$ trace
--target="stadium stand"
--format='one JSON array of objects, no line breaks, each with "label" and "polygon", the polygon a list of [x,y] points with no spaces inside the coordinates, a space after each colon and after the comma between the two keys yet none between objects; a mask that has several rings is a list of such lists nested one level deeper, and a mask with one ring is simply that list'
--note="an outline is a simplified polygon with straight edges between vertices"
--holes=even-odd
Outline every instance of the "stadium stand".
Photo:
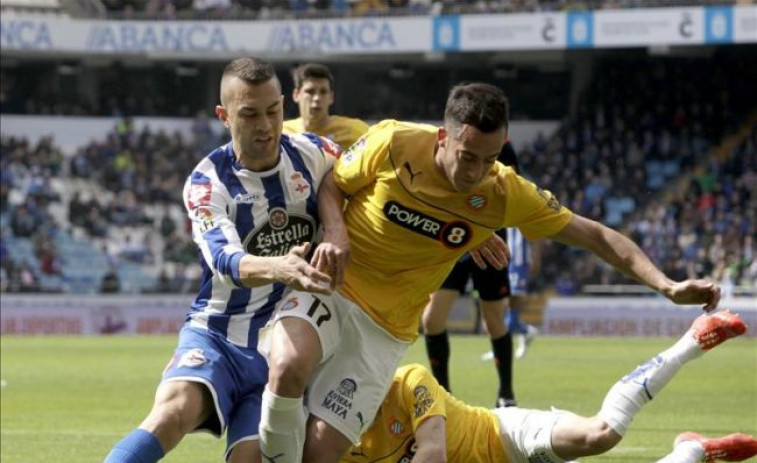
[{"label": "stadium stand", "polygon": [[[754,240],[757,218],[755,114],[757,95],[753,45],[697,48],[695,52],[657,56],[645,49],[597,51],[586,83],[569,82],[571,71],[554,64],[511,66],[484,61],[479,54],[449,55],[440,62],[361,63],[344,60],[331,63],[344,90],[337,94],[337,111],[373,121],[388,118],[437,121],[440,111],[440,97],[453,82],[484,79],[503,86],[511,96],[515,119],[563,119],[557,132],[527,140],[520,156],[526,171],[573,209],[616,227],[633,237],[671,276],[710,275],[736,291],[754,292],[757,282]],[[82,139],[72,150],[60,148],[48,137],[35,142],[3,135],[0,168],[2,287],[6,291],[98,292],[105,278],[117,280],[121,292],[189,291],[197,278],[194,247],[189,240],[179,194],[188,167],[223,140],[209,128],[216,84],[211,77],[219,74],[216,63],[111,60],[107,66],[74,59],[27,60],[17,57],[3,61],[0,82],[0,109],[3,114],[116,117],[120,123],[94,140]],[[510,2],[384,1],[287,1],[93,0],[84,3],[59,0],[9,0],[2,3],[3,12],[39,12],[76,17],[211,19],[283,16],[316,18],[323,15],[412,14],[551,11],[712,4],[708,2],[523,0]],[[562,293],[575,293],[596,284],[614,285],[630,283],[589,257],[549,244],[546,249],[543,284]],[[133,116],[179,116],[187,119],[194,115],[195,125],[191,137],[150,129],[134,130]],[[286,75],[292,63],[277,63],[284,86],[289,86]],[[371,98],[351,98],[363,88],[371,88]],[[715,2],[728,5],[754,2]]]}]

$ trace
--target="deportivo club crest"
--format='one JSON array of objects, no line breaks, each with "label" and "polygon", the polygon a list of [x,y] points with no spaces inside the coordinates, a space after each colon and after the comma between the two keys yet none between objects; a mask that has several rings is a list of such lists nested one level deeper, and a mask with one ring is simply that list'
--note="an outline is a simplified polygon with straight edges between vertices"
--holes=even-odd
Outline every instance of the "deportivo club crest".
[{"label": "deportivo club crest", "polygon": [[281,208],[273,208],[269,214],[269,221],[271,225],[274,229],[281,229],[287,226],[289,220],[287,212]]}]

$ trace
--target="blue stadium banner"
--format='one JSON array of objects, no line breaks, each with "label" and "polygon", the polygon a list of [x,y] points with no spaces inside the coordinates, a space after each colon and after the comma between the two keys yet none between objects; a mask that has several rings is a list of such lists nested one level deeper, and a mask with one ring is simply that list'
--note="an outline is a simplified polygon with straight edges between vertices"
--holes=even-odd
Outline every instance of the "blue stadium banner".
[{"label": "blue stadium banner", "polygon": [[567,12],[566,44],[568,48],[591,48],[594,44],[594,14],[591,12]]},{"label": "blue stadium banner", "polygon": [[714,7],[705,7],[705,43],[732,43],[733,41],[734,20],[733,9],[731,6],[718,6]]},{"label": "blue stadium banner", "polygon": [[439,16],[433,18],[433,40],[432,45],[434,51],[460,51],[460,20],[459,16]]}]

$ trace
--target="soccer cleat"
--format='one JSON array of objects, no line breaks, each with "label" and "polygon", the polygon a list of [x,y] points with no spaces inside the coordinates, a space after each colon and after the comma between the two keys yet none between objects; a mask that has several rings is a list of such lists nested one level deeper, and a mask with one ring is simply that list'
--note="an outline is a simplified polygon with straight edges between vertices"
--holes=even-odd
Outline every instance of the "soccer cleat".
[{"label": "soccer cleat", "polygon": [[517,406],[517,402],[515,398],[510,398],[498,397],[495,403],[495,408],[515,407]]},{"label": "soccer cleat", "polygon": [[539,333],[539,330],[535,326],[528,324],[526,327],[526,333],[518,336],[519,340],[519,344],[516,350],[514,355],[516,359],[520,359],[524,357],[530,345]]},{"label": "soccer cleat", "polygon": [[695,319],[691,326],[691,330],[694,337],[701,348],[706,351],[711,349],[729,339],[746,333],[746,326],[738,315],[726,310],[708,314],[701,315]]},{"label": "soccer cleat", "polygon": [[731,434],[720,438],[707,438],[695,432],[684,432],[676,437],[674,445],[686,441],[691,441],[698,442],[704,450],[705,454],[705,462],[710,463],[718,461],[738,462],[757,455],[757,439],[749,435],[738,433]]}]

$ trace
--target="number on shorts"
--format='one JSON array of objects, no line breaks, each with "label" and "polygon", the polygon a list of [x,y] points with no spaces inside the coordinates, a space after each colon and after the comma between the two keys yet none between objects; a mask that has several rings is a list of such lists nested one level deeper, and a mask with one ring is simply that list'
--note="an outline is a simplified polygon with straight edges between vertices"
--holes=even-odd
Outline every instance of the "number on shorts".
[{"label": "number on shorts", "polygon": [[315,321],[316,325],[320,327],[322,323],[331,319],[332,315],[331,310],[320,300],[315,297],[313,302],[308,310],[308,316],[313,318],[316,311],[321,307],[324,309],[325,313],[321,314]]}]

